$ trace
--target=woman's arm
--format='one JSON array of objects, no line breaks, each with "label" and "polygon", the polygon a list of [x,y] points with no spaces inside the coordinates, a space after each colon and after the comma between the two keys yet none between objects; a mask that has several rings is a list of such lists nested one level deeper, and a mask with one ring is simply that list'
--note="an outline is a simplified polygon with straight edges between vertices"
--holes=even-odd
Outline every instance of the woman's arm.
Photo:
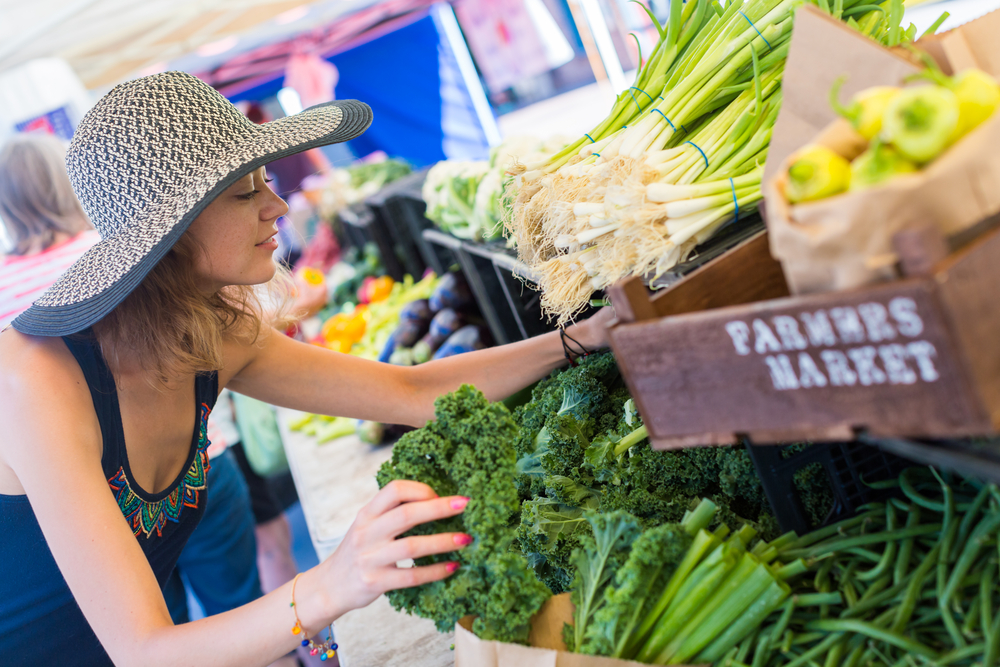
[{"label": "woman's arm", "polygon": [[[60,340],[31,338],[9,331],[0,338],[0,421],[6,428],[0,445],[0,459],[17,474],[61,573],[95,633],[116,665],[171,666],[195,662],[207,666],[266,665],[292,649],[301,639],[290,632],[296,618],[289,606],[290,583],[237,610],[174,627],[153,573],[112,494],[101,468],[102,438],[87,385],[75,361]],[[412,482],[396,482],[387,486],[362,510],[339,548],[329,559],[301,576],[296,589],[296,610],[310,636],[347,610],[367,605],[384,591],[445,578],[448,564],[398,570],[396,561],[459,549],[456,533],[395,539],[417,524],[459,514],[465,506],[462,498],[437,498],[429,487]]]},{"label": "woman's arm", "polygon": [[[438,396],[453,391],[463,384],[473,384],[491,400],[502,400],[545,376],[566,362],[559,334],[554,332],[515,343],[460,355],[412,367],[401,367],[365,360],[297,342],[274,332],[255,346],[244,347],[230,357],[240,360],[231,374],[224,373],[219,377],[229,388],[269,403],[315,413],[418,426],[423,426],[434,414],[433,403]],[[611,309],[604,309],[592,318],[568,328],[567,332],[589,350],[606,347],[606,326],[611,317]]]}]

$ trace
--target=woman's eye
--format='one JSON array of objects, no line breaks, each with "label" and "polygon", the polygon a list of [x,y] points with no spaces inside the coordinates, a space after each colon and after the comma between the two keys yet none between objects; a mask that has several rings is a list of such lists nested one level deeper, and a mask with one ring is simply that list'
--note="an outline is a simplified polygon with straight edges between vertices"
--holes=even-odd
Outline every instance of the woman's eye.
[{"label": "woman's eye", "polygon": [[254,190],[249,193],[241,195],[237,195],[237,198],[244,200],[252,200],[261,191],[257,190]]}]

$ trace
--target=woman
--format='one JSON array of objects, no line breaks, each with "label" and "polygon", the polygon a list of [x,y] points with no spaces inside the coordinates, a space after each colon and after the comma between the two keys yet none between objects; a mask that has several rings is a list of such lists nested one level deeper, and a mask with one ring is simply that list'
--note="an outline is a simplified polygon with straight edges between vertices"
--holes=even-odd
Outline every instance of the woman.
[{"label": "woman", "polygon": [[[508,396],[566,362],[556,334],[408,369],[370,362],[296,342],[261,325],[255,287],[274,278],[275,222],[287,207],[266,185],[262,166],[273,158],[358,136],[371,123],[370,109],[355,101],[333,102],[266,125],[255,126],[212,89],[190,75],[171,72],[124,83],[107,94],[82,121],[67,156],[70,181],[103,238],[0,337],[0,421],[6,429],[0,445],[0,651],[5,664],[170,665],[250,665],[271,663],[347,611],[367,605],[385,591],[446,578],[458,566],[453,563],[398,569],[397,561],[458,550],[469,538],[457,533],[397,539],[414,525],[460,514],[469,499],[437,496],[422,483],[390,483],[361,511],[336,552],[318,566],[249,605],[195,622],[173,627],[160,589],[204,506],[205,422],[221,386],[275,404],[313,412],[420,426],[433,416],[433,399],[467,382],[494,400]],[[604,346],[604,315],[573,327],[572,336],[590,348]]]},{"label": "woman", "polygon": [[65,171],[63,143],[49,135],[15,135],[0,149],[0,216],[6,233],[13,246],[6,257],[0,259],[0,329],[7,326],[14,317],[31,305],[57,278],[100,238],[93,230],[72,189]]}]

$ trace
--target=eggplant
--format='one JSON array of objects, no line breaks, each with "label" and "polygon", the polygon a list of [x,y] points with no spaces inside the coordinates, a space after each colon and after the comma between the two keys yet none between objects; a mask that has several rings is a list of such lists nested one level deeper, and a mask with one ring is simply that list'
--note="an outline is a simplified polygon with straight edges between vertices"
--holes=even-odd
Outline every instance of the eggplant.
[{"label": "eggplant", "polygon": [[438,312],[431,321],[429,329],[429,333],[436,342],[431,346],[436,350],[445,340],[462,327],[462,319],[454,309],[447,308]]},{"label": "eggplant", "polygon": [[390,334],[378,358],[378,361],[384,363],[388,363],[396,347],[396,330]]},{"label": "eggplant", "polygon": [[410,348],[428,331],[429,326],[429,322],[423,322],[411,320],[401,322],[393,333],[396,346]]},{"label": "eggplant", "polygon": [[433,317],[433,313],[430,308],[428,299],[420,299],[406,304],[400,312],[399,316],[401,322],[415,321],[418,322],[429,322]]},{"label": "eggplant", "polygon": [[440,359],[485,348],[486,346],[485,338],[479,328],[474,325],[469,325],[460,329],[450,336],[444,344],[434,354],[433,359]]},{"label": "eggplant", "polygon": [[455,273],[447,273],[440,281],[429,299],[430,310],[436,313],[444,309],[449,308],[458,310],[472,305],[473,301],[472,293],[463,275]]}]

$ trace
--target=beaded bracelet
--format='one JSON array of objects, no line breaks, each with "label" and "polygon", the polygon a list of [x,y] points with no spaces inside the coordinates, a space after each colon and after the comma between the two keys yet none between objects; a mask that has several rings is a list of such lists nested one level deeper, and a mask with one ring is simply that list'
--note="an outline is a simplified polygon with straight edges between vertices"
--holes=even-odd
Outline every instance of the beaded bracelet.
[{"label": "beaded bracelet", "polygon": [[328,637],[326,641],[318,643],[308,637],[298,617],[295,599],[295,590],[298,579],[302,573],[298,573],[293,580],[291,595],[292,599],[290,605],[295,615],[296,622],[291,631],[293,635],[302,635],[301,646],[310,648],[309,653],[314,656],[318,654],[321,661],[325,661],[334,657],[338,648],[338,644],[333,641],[332,623],[328,628]]}]

